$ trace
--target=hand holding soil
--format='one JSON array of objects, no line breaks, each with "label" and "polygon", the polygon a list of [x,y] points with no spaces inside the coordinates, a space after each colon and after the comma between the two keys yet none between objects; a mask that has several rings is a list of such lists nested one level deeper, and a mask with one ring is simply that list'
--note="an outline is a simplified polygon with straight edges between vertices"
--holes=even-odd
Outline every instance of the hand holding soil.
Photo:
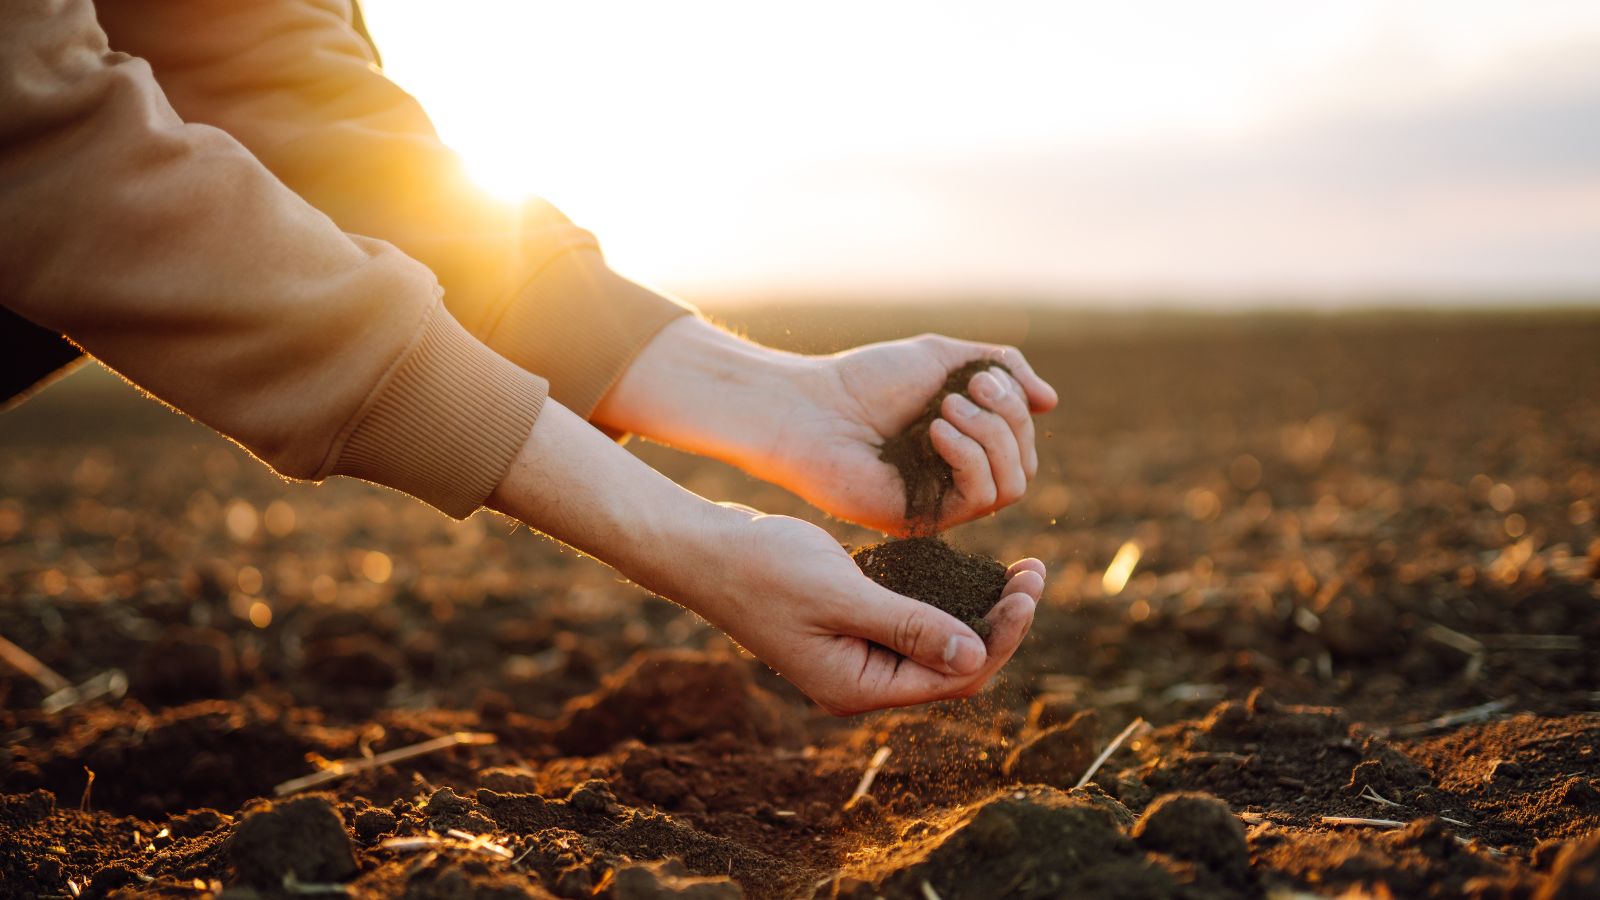
[{"label": "hand holding soil", "polygon": [[[967,623],[931,605],[911,599],[869,581],[842,547],[823,530],[798,519],[736,511],[745,520],[726,546],[728,567],[709,576],[721,585],[720,596],[696,610],[833,714],[844,715],[885,707],[909,705],[974,694],[1009,660],[1028,631],[1044,584],[1044,565],[1030,558],[1000,571],[999,590],[986,614]],[[702,590],[715,594],[718,588],[707,584]],[[981,641],[973,624],[986,636]]]},{"label": "hand holding soil", "polygon": [[[992,629],[986,645],[971,628],[950,615],[872,583],[830,534],[804,521],[709,502],[664,478],[553,400],[549,401],[521,454],[489,502],[495,508],[608,563],[637,583],[689,608],[724,631],[829,711],[844,714],[970,695],[1009,659],[1028,629],[1043,586],[1044,566],[1035,559],[1012,566],[1002,600],[985,618]],[[573,496],[585,497],[581,505],[562,501]]]},{"label": "hand holding soil", "polygon": [[[597,409],[593,421],[619,431],[633,432],[696,454],[714,457],[791,491],[828,514],[897,536],[919,530],[907,517],[907,499],[901,472],[882,455],[885,444],[901,433],[920,430],[921,441],[941,469],[938,527],[945,528],[984,516],[1017,500],[1038,469],[1031,415],[1053,409],[1058,396],[1014,347],[961,341],[934,335],[867,345],[831,356],[806,356],[781,352],[753,344],[697,319],[683,319],[664,330],[645,349]],[[947,386],[951,373],[979,359],[994,362],[968,371],[960,384]]]},{"label": "hand holding soil", "polygon": [[829,364],[838,386],[831,404],[842,413],[798,442],[793,453],[797,469],[807,473],[832,467],[841,478],[814,477],[815,491],[795,490],[823,508],[894,535],[927,534],[987,515],[1019,500],[1039,468],[1032,414],[1050,411],[1057,403],[1056,391],[1035,373],[1016,348],[977,344],[931,335],[913,339],[865,346],[833,357]]}]

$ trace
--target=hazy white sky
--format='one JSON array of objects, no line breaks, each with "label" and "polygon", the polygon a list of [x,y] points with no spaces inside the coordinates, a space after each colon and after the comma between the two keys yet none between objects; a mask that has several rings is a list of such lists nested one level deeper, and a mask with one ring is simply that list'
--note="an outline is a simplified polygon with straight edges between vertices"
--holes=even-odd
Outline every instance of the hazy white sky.
[{"label": "hazy white sky", "polygon": [[1076,299],[1371,301],[1388,297],[1490,299],[1600,294],[1600,3],[1588,2],[1050,2],[953,2],[865,0],[775,4],[748,0],[528,2],[369,0],[363,4],[390,75],[419,98],[479,181],[499,193],[543,195],[600,236],[614,265],[632,276],[696,297],[1018,294]]}]

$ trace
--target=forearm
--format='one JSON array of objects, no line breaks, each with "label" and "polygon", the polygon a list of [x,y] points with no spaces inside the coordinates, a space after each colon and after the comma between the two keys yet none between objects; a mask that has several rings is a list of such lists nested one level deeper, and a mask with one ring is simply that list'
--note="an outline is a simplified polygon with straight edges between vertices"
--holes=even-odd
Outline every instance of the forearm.
[{"label": "forearm", "polygon": [[697,317],[685,317],[668,325],[649,342],[594,411],[592,422],[618,431],[636,433],[680,449],[737,464],[754,455],[764,454],[779,437],[782,423],[789,422],[804,407],[803,398],[822,373],[814,358],[771,349],[741,338]]},{"label": "forearm", "polygon": [[608,564],[642,586],[682,603],[709,617],[708,605],[714,603],[717,547],[726,547],[726,538],[749,514],[710,502],[670,481],[558,403],[549,400],[503,481],[490,496],[487,505]]}]

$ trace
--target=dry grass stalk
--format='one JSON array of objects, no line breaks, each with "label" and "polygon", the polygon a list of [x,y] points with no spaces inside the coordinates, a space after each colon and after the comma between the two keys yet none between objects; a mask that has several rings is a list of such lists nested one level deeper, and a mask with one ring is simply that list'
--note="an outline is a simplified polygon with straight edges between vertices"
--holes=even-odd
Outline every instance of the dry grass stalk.
[{"label": "dry grass stalk", "polygon": [[1460,725],[1487,720],[1510,706],[1515,698],[1507,697],[1473,707],[1448,713],[1427,721],[1395,726],[1381,733],[1386,736],[1415,736]]},{"label": "dry grass stalk", "polygon": [[921,881],[921,890],[924,900],[942,900],[941,896],[932,886],[928,880]]},{"label": "dry grass stalk", "polygon": [[1170,687],[1161,693],[1161,699],[1168,703],[1220,700],[1227,695],[1226,685],[1207,683],[1180,683]]},{"label": "dry grass stalk", "polygon": [[457,829],[448,829],[447,834],[452,837],[467,842],[466,850],[480,850],[505,859],[511,859],[515,856],[509,849],[500,844],[493,841],[490,835],[476,835]]},{"label": "dry grass stalk", "polygon": [[1322,824],[1337,826],[1370,827],[1390,829],[1397,829],[1405,827],[1406,823],[1398,820],[1354,817],[1328,816],[1322,816],[1320,820]]},{"label": "dry grass stalk", "polygon": [[1402,804],[1388,799],[1377,793],[1375,789],[1366,784],[1359,798],[1370,800],[1385,805],[1396,808],[1403,808]]},{"label": "dry grass stalk", "polygon": [[72,685],[69,681],[22,648],[0,635],[0,659],[37,682],[49,694],[71,689]]},{"label": "dry grass stalk", "polygon": [[451,748],[462,744],[479,745],[494,744],[498,738],[492,733],[457,732],[368,757],[334,761],[327,769],[281,783],[274,788],[276,796],[283,796],[344,778],[357,773]]},{"label": "dry grass stalk", "polygon": [[1136,735],[1148,730],[1150,726],[1140,717],[1136,717],[1114,738],[1094,761],[1074,786],[1076,788],[1084,787],[1116,750],[1120,748],[1123,743]]},{"label": "dry grass stalk", "polygon": [[846,805],[867,794],[871,787],[879,771],[888,759],[892,750],[886,745],[878,748],[872,757],[855,790],[847,801]]},{"label": "dry grass stalk", "polygon": [[41,702],[41,710],[48,714],[56,714],[70,707],[108,696],[114,699],[120,698],[126,693],[128,685],[127,677],[122,670],[113,668],[97,674],[81,684],[67,687],[49,694]]},{"label": "dry grass stalk", "polygon": [[1485,648],[1483,643],[1475,638],[1440,624],[1435,623],[1430,625],[1423,633],[1425,637],[1455,649],[1470,657],[1482,654]]},{"label": "dry grass stalk", "polygon": [[394,851],[400,853],[406,853],[437,848],[444,843],[437,837],[429,835],[425,836],[393,837],[386,839],[378,844],[380,848]]},{"label": "dry grass stalk", "polygon": [[1583,649],[1583,641],[1581,637],[1574,635],[1544,634],[1493,634],[1482,636],[1486,645],[1495,649],[1537,651],[1578,651]]},{"label": "dry grass stalk", "polygon": [[83,766],[86,776],[86,784],[80,800],[80,811],[88,811],[90,807],[90,803],[92,786],[95,780],[95,773],[89,767]]}]

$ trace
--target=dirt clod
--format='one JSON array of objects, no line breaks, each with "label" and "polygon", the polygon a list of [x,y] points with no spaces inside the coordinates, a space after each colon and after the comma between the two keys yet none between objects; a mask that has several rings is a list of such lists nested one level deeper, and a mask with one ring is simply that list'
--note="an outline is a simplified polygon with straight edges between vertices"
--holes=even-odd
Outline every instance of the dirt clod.
[{"label": "dirt clod", "polygon": [[741,900],[745,895],[741,888],[730,879],[692,876],[680,862],[670,860],[661,862],[628,864],[616,870],[610,896],[615,900],[720,900]]},{"label": "dirt clod", "polygon": [[1249,854],[1243,825],[1224,801],[1214,796],[1196,793],[1174,793],[1157,798],[1134,825],[1133,837],[1143,847],[1202,865],[1234,882],[1244,880],[1249,864]]},{"label": "dirt clod", "polygon": [[620,671],[606,679],[601,689],[570,704],[556,736],[560,746],[570,753],[597,753],[629,738],[651,742],[680,742],[726,734],[767,743],[786,743],[794,739],[796,726],[789,711],[772,695],[755,683],[747,664],[738,659],[688,651],[668,650],[639,655]]},{"label": "dirt clod", "polygon": [[1538,900],[1576,900],[1600,896],[1600,831],[1580,841],[1569,844],[1556,858],[1550,879],[1537,896]]},{"label": "dirt clod", "polygon": [[937,522],[945,495],[953,485],[953,470],[934,449],[929,432],[931,425],[940,415],[940,408],[945,398],[952,393],[966,394],[972,377],[992,367],[1010,373],[1008,368],[994,360],[978,359],[952,370],[941,388],[930,400],[924,411],[914,422],[881,446],[879,458],[895,467],[903,483],[906,501],[905,516],[914,531],[925,534],[937,531]]},{"label": "dirt clod", "polygon": [[340,815],[328,799],[320,796],[306,796],[258,808],[238,825],[228,842],[228,858],[240,883],[264,888],[279,888],[289,873],[300,882],[341,882],[355,876],[357,869],[350,840]]},{"label": "dirt clod", "polygon": [[1006,584],[1006,568],[997,561],[957,550],[938,538],[917,537],[872,545],[855,550],[852,557],[865,574],[875,582],[897,593],[928,603],[953,615],[986,637],[989,631],[989,623],[983,618],[1001,598]]}]

